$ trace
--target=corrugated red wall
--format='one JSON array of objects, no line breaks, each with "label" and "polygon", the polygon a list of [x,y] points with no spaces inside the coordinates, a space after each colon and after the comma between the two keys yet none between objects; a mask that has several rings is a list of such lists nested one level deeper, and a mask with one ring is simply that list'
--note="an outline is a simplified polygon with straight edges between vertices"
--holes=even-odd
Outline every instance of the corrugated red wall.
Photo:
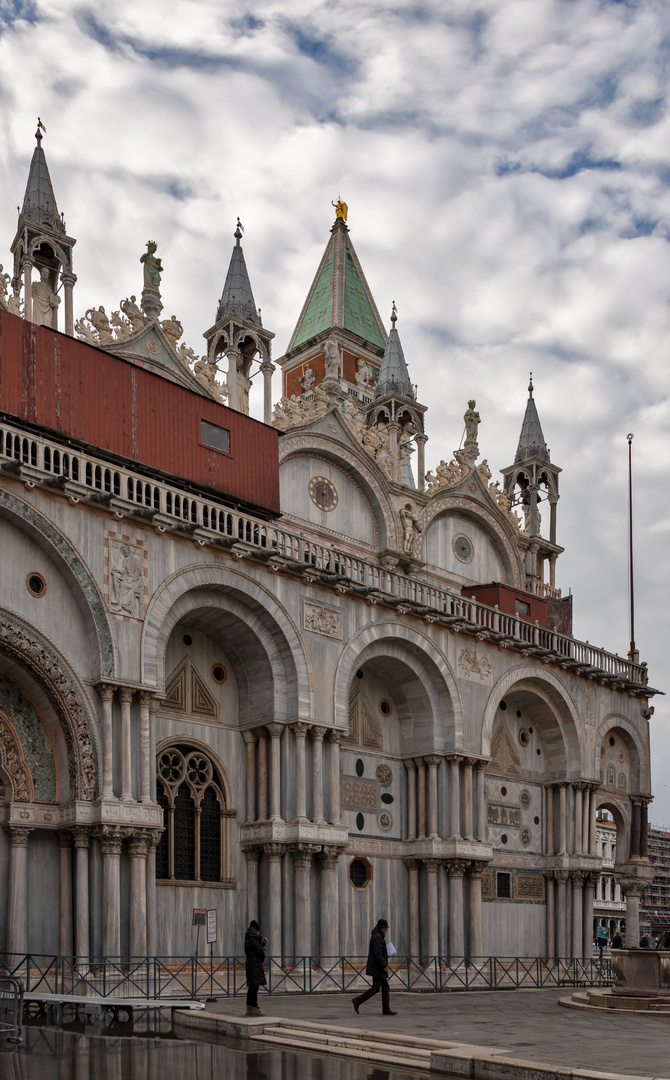
[{"label": "corrugated red wall", "polygon": [[[511,615],[518,614],[522,618],[534,623],[536,620],[542,628],[547,626],[547,601],[528,592],[511,587],[501,583],[489,583],[491,584],[462,586],[461,592],[464,597],[473,598],[479,602],[492,607],[497,606],[501,611]],[[516,612],[515,603],[517,599],[530,606],[530,614],[526,615]]]},{"label": "corrugated red wall", "polygon": [[[208,487],[272,512],[279,512],[278,431],[139,367],[59,333],[32,324],[0,310],[0,410],[90,445],[202,486]],[[199,443],[202,419],[230,430],[230,454],[218,452]]]}]

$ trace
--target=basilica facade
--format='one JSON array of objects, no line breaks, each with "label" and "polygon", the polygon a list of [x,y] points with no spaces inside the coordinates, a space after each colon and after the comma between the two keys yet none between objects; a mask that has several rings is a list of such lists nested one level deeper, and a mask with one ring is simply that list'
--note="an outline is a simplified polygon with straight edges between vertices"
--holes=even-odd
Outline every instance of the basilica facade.
[{"label": "basilica facade", "polygon": [[[573,633],[571,601],[557,586],[559,467],[549,459],[531,382],[500,481],[492,479],[475,399],[464,403],[465,437],[449,462],[430,463],[427,408],[411,380],[393,306],[389,330],[373,299],[340,203],[288,347],[277,361],[252,290],[238,222],[227,276],[201,358],[183,343],[180,319],[163,315],[159,245],[151,241],[138,265],[138,295],[77,314],[73,246],[57,204],[39,132],[12,249],[14,270],[0,278],[0,953],[90,956],[189,956],[194,949],[193,909],[218,909],[220,956],[239,953],[248,919],[259,920],[274,958],[362,956],[376,918],[386,916],[397,952],[414,957],[591,956],[595,883],[602,870],[595,814],[607,809],[617,829],[616,862],[610,872],[625,894],[627,932],[636,934],[639,895],[650,875],[645,842],[650,787],[648,681],[645,664],[581,642]],[[248,416],[253,393],[262,395],[264,424]]]}]

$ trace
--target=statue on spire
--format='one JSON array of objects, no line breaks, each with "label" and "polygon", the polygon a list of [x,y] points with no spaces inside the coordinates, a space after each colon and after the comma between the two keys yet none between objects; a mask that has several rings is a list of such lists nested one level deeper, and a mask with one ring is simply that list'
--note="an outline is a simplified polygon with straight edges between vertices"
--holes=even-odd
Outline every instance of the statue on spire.
[{"label": "statue on spire", "polygon": [[155,241],[151,241],[147,243],[147,251],[139,258],[144,268],[144,284],[141,301],[142,310],[147,318],[158,319],[163,308],[160,293],[160,279],[163,271],[161,259],[154,256],[158,246]]},{"label": "statue on spire", "polygon": [[348,213],[348,207],[346,203],[342,201],[339,195],[337,202],[331,201],[331,205],[335,207],[336,213],[336,220],[340,220],[347,221]]},{"label": "statue on spire", "polygon": [[475,447],[478,449],[478,429],[480,422],[480,417],[479,412],[475,411],[476,401],[472,398],[468,403],[468,408],[465,413],[464,418],[466,437],[464,448]]}]

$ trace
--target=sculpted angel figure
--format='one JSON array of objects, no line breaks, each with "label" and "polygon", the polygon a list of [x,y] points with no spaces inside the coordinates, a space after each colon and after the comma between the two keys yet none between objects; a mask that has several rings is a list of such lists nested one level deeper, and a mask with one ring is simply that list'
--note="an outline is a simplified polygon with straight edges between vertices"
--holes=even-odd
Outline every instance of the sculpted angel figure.
[{"label": "sculpted angel figure", "polygon": [[43,267],[40,273],[40,280],[32,285],[32,321],[37,325],[51,327],[53,323],[53,314],[60,303],[60,298],[53,292],[49,278],[49,268]]},{"label": "sculpted angel figure", "polygon": [[106,342],[112,340],[112,333],[107,315],[102,305],[97,308],[88,309],[85,314],[85,319],[91,323],[98,335],[99,342]]},{"label": "sculpted angel figure", "polygon": [[478,467],[478,471],[481,477],[486,481],[490,481],[492,478],[492,474],[490,468],[489,468],[487,459],[484,459]]},{"label": "sculpted angel figure", "polygon": [[183,327],[174,314],[169,320],[163,320],[160,325],[168,338],[172,346],[176,351],[177,342],[183,333]]},{"label": "sculpted angel figure", "polygon": [[340,375],[340,353],[336,342],[330,337],[325,344],[325,378],[339,379]]},{"label": "sculpted angel figure", "polygon": [[316,376],[312,368],[309,365],[305,368],[303,376],[299,377],[299,382],[302,388],[303,394],[310,392],[316,380]]},{"label": "sculpted angel figure", "polygon": [[158,245],[154,242],[147,242],[147,252],[140,257],[140,261],[144,266],[144,290],[160,295],[160,278],[163,270],[162,266],[161,259],[154,256]]},{"label": "sculpted angel figure", "polygon": [[348,214],[348,206],[338,197],[337,203],[331,200],[331,205],[336,209],[336,220],[341,219],[346,222]]},{"label": "sculpted angel figure", "polygon": [[425,482],[428,493],[431,493],[439,487],[439,483],[436,476],[434,475],[432,471],[428,471],[425,476]]},{"label": "sculpted angel figure", "polygon": [[135,294],[120,302],[120,308],[124,313],[131,325],[133,331],[137,331],[143,327],[145,323],[145,319],[140,309],[137,305]]},{"label": "sculpted angel figure", "polygon": [[369,366],[365,359],[361,358],[357,358],[357,368],[355,376],[356,383],[361,389],[368,384],[369,376]]}]

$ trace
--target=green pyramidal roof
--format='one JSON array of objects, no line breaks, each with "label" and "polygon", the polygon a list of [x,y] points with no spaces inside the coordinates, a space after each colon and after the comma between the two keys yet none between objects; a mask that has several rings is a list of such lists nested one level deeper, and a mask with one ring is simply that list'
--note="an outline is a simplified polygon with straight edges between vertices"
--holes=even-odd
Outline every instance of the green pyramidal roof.
[{"label": "green pyramidal roof", "polygon": [[344,223],[338,220],[333,228],[330,239],[289,345],[289,351],[321,333],[335,327],[341,327],[383,350],[386,344],[386,333]]}]

